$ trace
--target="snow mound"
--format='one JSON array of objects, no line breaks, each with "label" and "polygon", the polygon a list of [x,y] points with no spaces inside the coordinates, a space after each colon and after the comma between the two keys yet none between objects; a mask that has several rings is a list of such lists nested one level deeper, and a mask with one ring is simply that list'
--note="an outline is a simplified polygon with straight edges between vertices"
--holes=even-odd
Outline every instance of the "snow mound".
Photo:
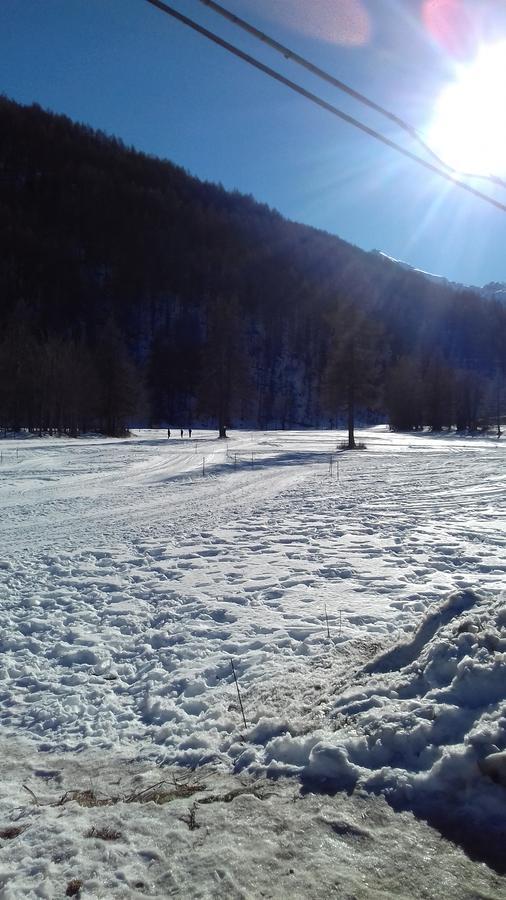
[{"label": "snow mound", "polygon": [[429,610],[409,641],[402,642],[368,662],[353,677],[354,686],[332,699],[326,722],[310,730],[301,722],[294,728],[279,720],[276,729],[264,721],[242,737],[249,746],[229,744],[228,752],[238,771],[247,767],[251,772],[301,777],[309,788],[355,793],[356,789],[384,796],[396,810],[410,810],[431,823],[470,852],[505,873],[504,843],[506,824],[506,618],[505,596],[484,595],[468,589],[453,592]]},{"label": "snow mound", "polygon": [[493,753],[480,762],[480,770],[485,774],[490,776],[495,781],[506,787],[506,751],[503,752]]},{"label": "snow mound", "polygon": [[312,745],[302,774],[306,779],[333,782],[337,787],[350,790],[357,786],[384,795],[395,808],[414,810],[473,851],[485,852],[496,861],[502,859],[506,824],[505,758],[506,738],[506,656],[505,597],[484,597],[469,590],[453,594],[434,612],[428,614],[409,643],[402,643],[364,668],[361,684],[336,700],[332,714],[338,731],[329,740],[328,736]]}]

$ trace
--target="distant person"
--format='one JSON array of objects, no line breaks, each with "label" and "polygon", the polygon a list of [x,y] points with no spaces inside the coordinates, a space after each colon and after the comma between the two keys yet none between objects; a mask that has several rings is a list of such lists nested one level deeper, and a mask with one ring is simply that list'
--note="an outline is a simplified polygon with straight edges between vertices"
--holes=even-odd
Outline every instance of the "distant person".
[{"label": "distant person", "polygon": [[188,430],[189,438],[191,439],[192,434],[192,430],[191,426]]},{"label": "distant person", "polygon": [[170,439],[171,435],[171,431],[169,427],[167,430],[167,439]]},{"label": "distant person", "polygon": [[183,428],[181,428],[180,431],[180,437],[183,438]]}]

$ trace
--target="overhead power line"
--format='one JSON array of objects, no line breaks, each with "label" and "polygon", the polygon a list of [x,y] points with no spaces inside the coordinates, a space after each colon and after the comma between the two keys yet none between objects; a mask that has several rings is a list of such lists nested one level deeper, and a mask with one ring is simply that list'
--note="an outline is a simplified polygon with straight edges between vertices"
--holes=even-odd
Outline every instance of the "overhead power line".
[{"label": "overhead power line", "polygon": [[481,199],[506,213],[506,205],[466,183],[461,181],[457,176],[430,162],[417,155],[401,145],[356,119],[307,89],[278,72],[178,11],[161,0],[145,0],[150,4],[224,49],[313,103],[406,157],[469,193]]},{"label": "overhead power line", "polygon": [[456,176],[487,180],[502,187],[506,187],[506,182],[497,176],[481,173],[462,172],[447,164],[422,137],[416,128],[400,117],[385,108],[305,58],[258,29],[213,0],[198,0],[204,5],[279,53],[285,58],[301,66],[311,73],[369,108],[385,117],[405,132],[421,146],[437,163]]}]

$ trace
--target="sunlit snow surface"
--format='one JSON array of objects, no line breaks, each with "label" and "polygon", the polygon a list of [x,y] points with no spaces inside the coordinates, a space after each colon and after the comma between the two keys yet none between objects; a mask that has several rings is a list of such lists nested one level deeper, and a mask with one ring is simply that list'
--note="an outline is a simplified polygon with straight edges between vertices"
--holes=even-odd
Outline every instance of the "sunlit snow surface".
[{"label": "sunlit snow surface", "polygon": [[[286,824],[307,814],[327,829],[331,791],[355,791],[348,803],[368,803],[400,848],[405,813],[392,813],[382,796],[397,810],[413,810],[483,858],[483,844],[505,840],[506,788],[480,772],[483,759],[506,750],[506,515],[506,445],[491,439],[392,435],[380,427],[363,433],[367,452],[335,453],[342,434],[331,432],[232,432],[227,443],[204,431],[167,440],[165,432],[142,431],[125,440],[13,439],[1,443],[0,688],[4,780],[12,784],[1,805],[5,826],[19,817],[31,827],[0,850],[5,866],[0,896],[62,896],[53,870],[34,870],[29,854],[42,852],[33,835],[42,813],[20,786],[37,787],[37,755],[55,775],[53,794],[84,785],[68,782],[73,757],[85,772],[116,771],[114,757],[154,772],[165,766],[203,766],[224,778],[282,775],[283,812],[248,794],[262,829],[276,813]],[[222,883],[196,864],[180,895],[193,896],[333,896],[311,888],[292,867],[293,884],[251,886],[252,872],[236,863],[244,878]],[[107,863],[107,888],[88,873],[88,896],[177,896],[178,885],[167,886],[159,862],[130,861],[134,872],[121,876]],[[448,879],[445,896],[506,896],[503,879],[446,851]],[[380,879],[374,858],[385,854],[375,828],[371,857],[378,884],[341,880],[342,896],[373,896],[373,888],[398,896],[416,896]],[[333,827],[329,846],[318,836],[311,852],[326,856],[345,851],[353,837],[364,860],[364,838],[357,824]],[[204,833],[167,815],[182,828],[181,854]],[[321,790],[323,799],[291,803],[301,781],[308,791]],[[241,689],[247,726],[242,721],[230,665],[233,659]],[[76,837],[65,871],[88,856]],[[86,815],[72,803],[64,808],[73,828]],[[44,806],[44,826],[54,839],[57,817]],[[420,847],[434,833],[411,820]],[[254,826],[241,798],[231,805]],[[149,831],[147,805],[134,815]],[[460,866],[469,887],[457,890]]]}]

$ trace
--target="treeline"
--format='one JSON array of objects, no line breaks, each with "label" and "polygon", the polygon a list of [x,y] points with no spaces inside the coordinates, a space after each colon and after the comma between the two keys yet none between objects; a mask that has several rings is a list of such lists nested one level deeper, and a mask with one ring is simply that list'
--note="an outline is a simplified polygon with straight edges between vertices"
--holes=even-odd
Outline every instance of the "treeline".
[{"label": "treeline", "polygon": [[125,432],[126,421],[142,407],[143,391],[135,365],[128,357],[121,334],[112,323],[108,323],[95,346],[91,349],[84,340],[54,335],[45,337],[37,336],[31,328],[25,308],[20,306],[9,321],[0,344],[0,424],[4,431],[16,431],[26,429],[34,433],[65,434],[76,436],[92,431],[118,436]]},{"label": "treeline", "polygon": [[504,412],[506,307],[468,292],[456,292],[320,231],[292,223],[252,199],[197,180],[178,167],[126,148],[120,141],[34,107],[23,107],[0,97],[0,382],[0,427],[76,433],[94,428],[118,435],[131,421],[179,425],[213,422],[222,430],[229,424],[287,427],[334,424],[344,415],[351,426],[356,414],[388,414],[394,428],[481,427]]},{"label": "treeline", "polygon": [[419,430],[426,426],[435,432],[454,429],[461,432],[485,431],[494,428],[498,436],[502,434],[506,409],[504,383],[504,371],[497,367],[495,376],[485,377],[477,371],[462,369],[446,364],[441,356],[433,356],[425,364],[419,359],[401,358],[388,371],[384,388],[384,404],[392,429],[403,431]]}]

